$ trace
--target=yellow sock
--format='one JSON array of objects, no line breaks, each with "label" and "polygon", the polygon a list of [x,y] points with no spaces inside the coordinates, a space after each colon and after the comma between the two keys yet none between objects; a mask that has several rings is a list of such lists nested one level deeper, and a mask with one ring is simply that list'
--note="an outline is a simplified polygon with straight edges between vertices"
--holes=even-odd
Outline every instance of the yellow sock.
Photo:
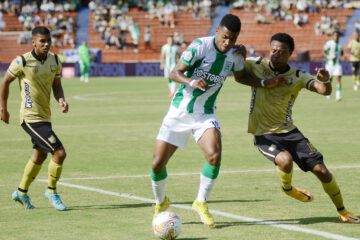
[{"label": "yellow sock", "polygon": [[41,165],[34,164],[31,160],[29,160],[25,167],[23,176],[19,186],[18,190],[20,194],[27,195],[27,192],[30,185],[34,180],[38,174],[41,168]]},{"label": "yellow sock", "polygon": [[357,76],[356,75],[352,75],[353,79],[353,84],[354,86],[357,85]]},{"label": "yellow sock", "polygon": [[329,196],[333,202],[336,207],[338,211],[340,211],[344,209],[344,206],[342,196],[339,187],[336,182],[334,178],[333,178],[331,182],[327,183],[324,183],[322,182],[323,187],[325,191]]},{"label": "yellow sock", "polygon": [[62,169],[62,165],[60,165],[51,160],[50,161],[48,167],[48,193],[52,194],[56,192],[56,185],[61,175]]},{"label": "yellow sock", "polygon": [[293,171],[292,169],[290,173],[287,173],[279,169],[278,165],[276,168],[276,169],[282,183],[282,185],[285,191],[286,190],[290,190],[292,186],[291,184],[292,180],[292,175]]}]

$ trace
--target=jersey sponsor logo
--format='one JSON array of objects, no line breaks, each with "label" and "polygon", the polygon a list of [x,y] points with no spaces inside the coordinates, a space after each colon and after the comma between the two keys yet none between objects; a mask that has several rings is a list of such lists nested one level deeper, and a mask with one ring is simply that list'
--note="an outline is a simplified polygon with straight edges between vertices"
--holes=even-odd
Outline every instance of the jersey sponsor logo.
[{"label": "jersey sponsor logo", "polygon": [[293,78],[287,78],[287,82],[285,84],[289,86],[293,84],[294,81]]},{"label": "jersey sponsor logo", "polygon": [[286,122],[290,122],[291,120],[291,110],[293,105],[292,102],[294,98],[294,95],[291,95],[290,99],[288,103],[287,113],[286,118]]},{"label": "jersey sponsor logo", "polygon": [[56,137],[55,139],[54,135],[51,135],[48,139],[50,143],[54,144],[55,142],[56,144]]},{"label": "jersey sponsor logo", "polygon": [[52,73],[55,73],[56,69],[56,65],[50,65],[50,69]]},{"label": "jersey sponsor logo", "polygon": [[17,64],[20,64],[20,59],[17,58],[16,61]]},{"label": "jersey sponsor logo", "polygon": [[26,98],[25,107],[28,108],[32,108],[32,102],[33,102],[30,96],[29,87],[29,86],[26,82],[25,84],[25,100]]},{"label": "jersey sponsor logo", "polygon": [[257,88],[255,87],[253,92],[250,105],[249,114],[251,114],[254,108],[255,100],[255,99]]},{"label": "jersey sponsor logo", "polygon": [[191,78],[193,79],[194,77],[197,78],[201,78],[207,81],[209,86],[211,87],[217,84],[223,84],[223,81],[224,83],[226,77],[213,74],[212,74],[201,69],[196,69],[193,74]]}]

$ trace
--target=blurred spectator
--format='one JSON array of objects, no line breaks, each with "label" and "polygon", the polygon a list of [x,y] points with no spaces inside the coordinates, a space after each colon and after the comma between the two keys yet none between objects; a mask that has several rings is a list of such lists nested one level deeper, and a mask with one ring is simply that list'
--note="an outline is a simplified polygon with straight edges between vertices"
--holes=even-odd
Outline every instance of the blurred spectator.
[{"label": "blurred spectator", "polygon": [[295,25],[297,28],[301,28],[301,26],[308,23],[308,15],[306,14],[300,15],[299,13],[295,13],[294,15],[294,19],[293,21]]},{"label": "blurred spectator", "polygon": [[3,14],[0,10],[0,31],[2,31],[5,27],[5,22],[3,20],[3,16],[2,18]]},{"label": "blurred spectator", "polygon": [[165,26],[169,26],[169,24],[171,28],[173,28],[175,27],[174,16],[174,7],[172,3],[171,2],[167,2],[167,3],[164,7],[164,11],[163,9],[164,15],[164,24]]},{"label": "blurred spectator", "polygon": [[358,20],[360,19],[356,20],[355,25],[354,23],[355,30],[359,32],[360,30],[360,20]]},{"label": "blurred spectator", "polygon": [[251,44],[249,48],[249,56],[252,57],[257,57],[257,54],[255,52],[254,46]]},{"label": "blurred spectator", "polygon": [[138,53],[139,50],[138,49],[139,38],[140,34],[139,29],[137,25],[133,23],[129,27],[129,32],[130,32],[133,43],[134,48],[134,52]]},{"label": "blurred spectator", "polygon": [[272,21],[268,19],[266,19],[264,15],[259,11],[257,14],[256,19],[257,23],[260,24],[268,24],[272,23]]},{"label": "blurred spectator", "polygon": [[182,34],[180,35],[177,31],[175,32],[174,33],[173,40],[175,44],[182,47],[186,46],[185,40],[184,39],[184,35]]},{"label": "blurred spectator", "polygon": [[146,49],[151,48],[151,34],[150,27],[151,26],[147,25],[144,30],[144,37],[145,47]]},{"label": "blurred spectator", "polygon": [[94,0],[91,0],[88,5],[89,9],[90,9],[90,11],[94,12],[96,10],[97,6]]},{"label": "blurred spectator", "polygon": [[22,32],[19,34],[18,43],[19,44],[31,44],[31,41],[32,37],[31,32]]},{"label": "blurred spectator", "polygon": [[75,47],[74,40],[72,34],[71,34],[67,32],[65,32],[63,36],[63,45],[65,46],[69,45],[73,48]]}]

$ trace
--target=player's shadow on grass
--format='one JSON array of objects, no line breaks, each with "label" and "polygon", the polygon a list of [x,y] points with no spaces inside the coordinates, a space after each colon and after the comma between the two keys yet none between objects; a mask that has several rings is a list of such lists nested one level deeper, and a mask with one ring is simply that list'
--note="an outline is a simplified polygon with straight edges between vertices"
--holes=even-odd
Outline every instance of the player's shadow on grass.
[{"label": "player's shadow on grass", "polygon": [[67,211],[80,210],[84,210],[99,209],[104,210],[108,209],[112,209],[131,208],[140,208],[149,207],[153,207],[153,204],[151,203],[142,203],[138,204],[126,204],[108,205],[90,205],[76,206],[72,206],[67,208]]},{"label": "player's shadow on grass", "polygon": [[[236,199],[234,200],[210,200],[206,202],[209,203],[233,203],[240,202],[238,203],[251,202],[259,202],[270,201],[270,199],[264,199],[250,200]],[[194,202],[171,202],[174,204],[190,204],[190,205]]]},{"label": "player's shadow on grass", "polygon": [[[328,222],[329,223],[339,223],[339,221],[337,217],[308,217],[310,218],[284,219],[272,220],[268,220],[249,222],[244,221],[222,222],[216,222],[215,228],[219,229],[228,227],[241,226],[266,225],[274,225],[269,222],[275,223],[281,225],[281,224],[290,225],[302,224],[304,225],[320,223]],[[197,222],[185,222],[183,223],[184,225],[189,224],[198,224],[202,225],[203,223],[199,221]]]}]

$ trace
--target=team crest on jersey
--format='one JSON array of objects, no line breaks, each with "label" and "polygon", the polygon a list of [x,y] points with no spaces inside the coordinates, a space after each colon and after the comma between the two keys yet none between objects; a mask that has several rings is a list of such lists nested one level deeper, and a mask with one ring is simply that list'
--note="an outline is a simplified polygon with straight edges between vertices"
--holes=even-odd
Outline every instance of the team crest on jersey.
[{"label": "team crest on jersey", "polygon": [[233,63],[230,61],[225,61],[224,67],[224,71],[231,71],[231,70]]},{"label": "team crest on jersey", "polygon": [[55,142],[56,144],[56,137],[55,139],[54,135],[51,135],[48,139],[50,143],[54,144]]},{"label": "team crest on jersey", "polygon": [[270,71],[266,69],[264,69],[263,74],[264,78],[267,79],[272,77],[272,75]]},{"label": "team crest on jersey", "polygon": [[289,86],[293,84],[293,80],[294,81],[292,77],[288,78],[287,79],[286,77],[287,81],[285,84]]},{"label": "team crest on jersey", "polygon": [[32,71],[33,71],[34,74],[37,74],[39,69],[38,67],[33,67]]},{"label": "team crest on jersey", "polygon": [[56,65],[50,65],[50,69],[52,73],[55,73],[56,69]]}]

